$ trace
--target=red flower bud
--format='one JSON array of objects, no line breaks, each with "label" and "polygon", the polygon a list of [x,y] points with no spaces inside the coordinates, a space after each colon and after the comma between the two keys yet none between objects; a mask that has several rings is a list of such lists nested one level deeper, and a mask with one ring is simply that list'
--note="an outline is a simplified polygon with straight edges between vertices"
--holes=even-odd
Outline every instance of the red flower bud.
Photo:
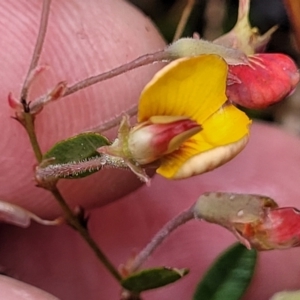
[{"label": "red flower bud", "polygon": [[300,78],[297,67],[291,58],[282,54],[256,54],[249,57],[249,65],[229,65],[229,73],[226,93],[229,100],[244,107],[254,109],[261,109],[273,104],[281,100],[292,92],[298,83]]},{"label": "red flower bud", "polygon": [[160,159],[166,155],[176,150],[187,140],[201,130],[201,126],[196,122],[188,118],[179,116],[151,116],[148,121],[143,122],[132,128],[130,126],[128,116],[124,116],[119,129],[118,138],[109,146],[104,146],[97,149],[99,153],[105,154],[122,158],[124,163],[145,182],[149,182],[149,179],[141,166],[152,163]]},{"label": "red flower bud", "polygon": [[259,222],[255,223],[243,224],[245,225],[243,229],[239,228],[240,234],[255,248],[259,250],[284,249],[293,247],[300,246],[300,211],[296,209],[292,208],[278,208],[267,211],[263,218]]},{"label": "red flower bud", "polygon": [[136,162],[142,165],[153,162],[165,155],[178,149],[183,142],[201,130],[201,126],[194,121],[187,118],[179,117],[170,117],[162,116],[160,117],[153,117],[147,122],[142,123],[132,129],[129,134],[128,141],[128,148],[131,158]]},{"label": "red flower bud", "polygon": [[222,226],[232,231],[237,238],[249,249],[253,247],[258,250],[286,249],[293,247],[300,246],[300,211],[293,208],[279,208],[274,200],[265,196],[255,195],[224,193],[204,193],[198,200],[195,205],[194,210],[195,216],[202,219]]}]

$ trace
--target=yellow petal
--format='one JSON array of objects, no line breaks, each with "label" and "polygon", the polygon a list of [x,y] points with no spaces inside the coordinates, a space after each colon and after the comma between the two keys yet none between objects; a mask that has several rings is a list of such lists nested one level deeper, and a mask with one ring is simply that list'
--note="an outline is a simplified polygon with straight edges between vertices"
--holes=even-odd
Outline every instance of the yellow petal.
[{"label": "yellow petal", "polygon": [[247,115],[233,105],[230,104],[220,108],[217,112],[210,117],[203,125],[203,129],[200,134],[196,137],[197,143],[201,145],[201,150],[208,150],[214,147],[228,144],[236,141],[240,139],[244,136],[249,133],[249,126],[251,122]]},{"label": "yellow petal", "polygon": [[247,116],[241,111],[232,105],[225,105],[214,114],[202,125],[203,130],[188,140],[176,151],[163,158],[161,165],[157,170],[158,173],[167,178],[178,179],[200,174],[211,170],[223,164],[231,159],[239,153],[245,146],[248,140],[249,126],[251,122]]},{"label": "yellow petal", "polygon": [[227,65],[221,57],[214,55],[204,55],[196,57],[179,59],[169,64],[157,73],[144,89],[141,95],[138,114],[138,122],[146,121],[153,116],[180,116],[187,117],[202,125],[206,119],[214,113],[225,103],[226,99],[225,91],[226,87]]}]

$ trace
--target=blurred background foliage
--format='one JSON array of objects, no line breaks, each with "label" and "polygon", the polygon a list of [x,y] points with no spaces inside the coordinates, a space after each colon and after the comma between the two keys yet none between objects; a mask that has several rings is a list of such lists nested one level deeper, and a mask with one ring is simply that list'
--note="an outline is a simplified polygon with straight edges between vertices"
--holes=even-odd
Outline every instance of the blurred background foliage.
[{"label": "blurred background foliage", "polygon": [[[276,24],[279,25],[279,29],[275,32],[265,52],[277,52],[284,53],[292,57],[296,62],[299,67],[300,56],[295,43],[292,27],[289,21],[283,0],[251,0],[250,19],[252,26],[257,27],[262,34]],[[199,33],[201,37],[207,40],[212,40],[229,31],[236,23],[238,6],[238,0],[197,0],[184,32],[183,36],[191,37],[195,31]],[[152,19],[168,43],[172,41],[176,28],[187,0],[129,0],[136,6]],[[252,117],[271,122],[276,122],[283,126],[286,130],[300,135],[300,89],[299,86],[293,94],[279,103],[267,109],[258,111],[251,110],[247,110],[248,115]]]}]

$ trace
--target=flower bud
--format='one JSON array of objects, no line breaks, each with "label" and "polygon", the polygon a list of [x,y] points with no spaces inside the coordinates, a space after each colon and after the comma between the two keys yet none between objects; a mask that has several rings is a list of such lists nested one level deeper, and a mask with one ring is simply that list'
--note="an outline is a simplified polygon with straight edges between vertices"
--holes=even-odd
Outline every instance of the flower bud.
[{"label": "flower bud", "polygon": [[294,208],[288,207],[284,208],[278,208],[271,210],[266,210],[264,216],[257,222],[245,224],[244,225],[238,224],[235,226],[243,238],[247,240],[255,248],[259,250],[285,249],[300,246],[300,211]]},{"label": "flower bud", "polygon": [[128,139],[128,148],[131,158],[140,165],[148,164],[157,160],[163,156],[177,150],[183,142],[201,130],[201,126],[194,121],[187,118],[179,117],[157,116],[150,118],[149,121],[141,123],[130,131]]},{"label": "flower bud", "polygon": [[237,194],[227,193],[206,193],[199,198],[195,205],[194,210],[196,216],[210,222],[218,224],[232,231],[239,240],[249,249],[253,247],[258,250],[286,249],[293,247],[300,246],[300,211],[293,208],[279,208],[274,200],[270,198],[258,195]]},{"label": "flower bud", "polygon": [[277,26],[275,26],[270,29],[264,34],[260,36],[258,29],[254,27],[251,27],[249,20],[250,0],[239,0],[238,19],[236,24],[233,29],[229,32],[214,40],[214,43],[220,45],[230,48],[238,49],[247,55],[251,55],[255,53],[263,51],[265,47],[269,41],[272,35],[277,28]]},{"label": "flower bud", "polygon": [[24,106],[23,105],[20,100],[15,98],[12,94],[13,93],[9,93],[8,96],[8,102],[9,106],[13,109],[15,114],[15,118],[21,122],[23,121]]},{"label": "flower bud", "polygon": [[137,165],[145,165],[156,161],[165,155],[178,149],[182,143],[201,130],[201,126],[196,122],[186,117],[166,116],[153,116],[147,121],[141,123],[130,129],[128,119],[123,120],[119,131],[119,135],[112,145],[102,147],[98,149],[99,152],[124,158],[126,161],[130,161]]},{"label": "flower bud", "polygon": [[249,57],[249,65],[245,65],[229,66],[229,74],[227,84],[226,94],[229,100],[244,107],[254,109],[259,109],[267,107],[281,100],[292,92],[298,83],[300,78],[297,67],[291,58],[283,54],[277,54],[257,54]]}]

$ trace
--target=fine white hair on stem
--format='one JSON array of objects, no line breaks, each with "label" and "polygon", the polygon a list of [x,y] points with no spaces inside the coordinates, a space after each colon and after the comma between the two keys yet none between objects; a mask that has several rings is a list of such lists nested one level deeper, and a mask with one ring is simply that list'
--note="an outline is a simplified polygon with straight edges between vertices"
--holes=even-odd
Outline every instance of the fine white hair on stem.
[{"label": "fine white hair on stem", "polygon": [[165,239],[170,236],[171,233],[180,226],[184,224],[189,221],[194,219],[194,205],[190,208],[182,212],[163,226],[152,239],[148,245],[135,257],[134,261],[130,263],[129,268],[129,272],[134,272],[138,270],[141,266],[150,256],[155,250],[159,246],[160,246]]},{"label": "fine white hair on stem", "polygon": [[39,165],[36,169],[36,177],[38,182],[43,182],[52,180],[72,176],[78,176],[84,173],[89,172],[93,172],[98,171],[104,167],[116,168],[129,169],[125,161],[121,158],[109,156],[104,154],[103,156],[90,158],[80,161],[75,161],[67,163],[61,164],[51,164],[44,167]]},{"label": "fine white hair on stem", "polygon": [[109,130],[119,125],[120,125],[121,122],[124,115],[129,115],[127,116],[132,117],[136,115],[138,110],[138,105],[136,104],[134,105],[124,112],[123,112],[107,121],[103,123],[93,127],[83,131],[86,132],[91,132],[89,131],[101,133]]},{"label": "fine white hair on stem", "polygon": [[167,59],[164,50],[162,50],[157,52],[143,55],[137,58],[132,61],[125,64],[103,73],[93,76],[86,78],[83,80],[74,84],[66,89],[63,96],[64,97],[76,92],[82,89],[97,83],[111,78],[139,67]]}]

